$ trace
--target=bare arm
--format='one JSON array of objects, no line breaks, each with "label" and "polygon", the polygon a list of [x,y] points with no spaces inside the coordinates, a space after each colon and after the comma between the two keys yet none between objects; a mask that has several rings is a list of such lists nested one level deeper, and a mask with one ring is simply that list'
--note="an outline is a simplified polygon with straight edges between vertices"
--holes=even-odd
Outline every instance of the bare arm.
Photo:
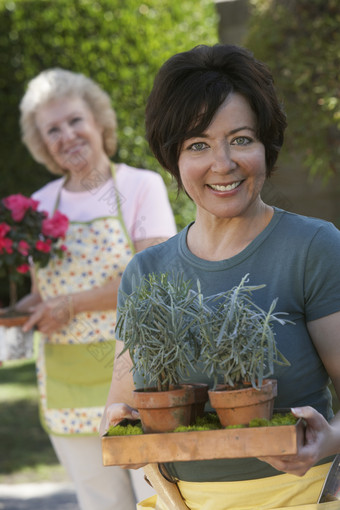
[{"label": "bare arm", "polygon": [[[305,419],[306,423],[305,437],[299,440],[297,455],[280,457],[266,457],[261,459],[271,464],[276,469],[299,476],[303,476],[308,470],[320,460],[330,455],[340,453],[340,413],[339,411],[329,424],[323,416],[310,406],[295,408],[294,415]],[[308,323],[307,327],[313,342],[324,365],[333,383],[338,398],[340,401],[340,312],[336,313]]]},{"label": "bare arm", "polygon": [[[332,382],[339,402],[340,402],[340,312],[336,313],[308,323],[307,326],[315,346],[321,359]],[[338,412],[331,422],[332,426],[336,427],[337,433],[335,440],[335,450],[330,444],[331,453],[340,453],[340,412]]]},{"label": "bare arm", "polygon": [[85,291],[70,294],[67,296],[62,295],[42,301],[31,307],[32,314],[23,327],[23,331],[27,331],[36,325],[39,331],[48,335],[58,330],[64,325],[68,323],[72,315],[86,311],[107,310],[116,308],[117,293],[120,281],[119,277],[102,286],[93,288]]},{"label": "bare arm", "polygon": [[[137,410],[133,408],[133,400],[132,393],[135,388],[131,371],[132,363],[129,353],[125,352],[122,356],[119,356],[123,349],[124,345],[122,341],[116,341],[116,346],[114,366],[110,389],[99,429],[100,436],[104,435],[110,426],[115,426],[122,420],[126,418],[132,420],[139,419],[139,414]],[[137,469],[145,465],[139,464],[132,465],[130,464],[125,466],[121,464],[120,468]]]},{"label": "bare arm", "polygon": [[[33,288],[35,286],[35,294],[31,294],[23,299],[21,303],[31,310],[32,314],[22,328],[24,333],[36,325],[39,331],[47,335],[51,334],[59,329],[69,322],[71,316],[83,312],[91,312],[101,310],[111,310],[116,309],[119,284],[122,278],[118,277],[108,282],[102,286],[79,292],[73,293],[67,296],[62,295],[42,301],[37,290],[33,273],[32,275]],[[136,252],[163,241],[164,238],[151,238],[135,242],[135,248]]]},{"label": "bare arm", "polygon": [[122,356],[119,356],[123,349],[124,345],[122,341],[116,341],[115,359],[110,389],[104,411],[100,427],[100,435],[102,435],[106,432],[110,425],[115,425],[124,418],[135,419],[139,418],[138,412],[133,409],[133,405],[132,392],[135,388],[131,371],[132,363],[129,353],[125,352]]}]

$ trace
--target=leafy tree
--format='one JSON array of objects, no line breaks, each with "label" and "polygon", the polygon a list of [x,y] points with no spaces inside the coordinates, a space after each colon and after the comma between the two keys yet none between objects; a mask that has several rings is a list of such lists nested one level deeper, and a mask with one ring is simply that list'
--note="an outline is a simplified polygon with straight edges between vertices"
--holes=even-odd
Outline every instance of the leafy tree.
[{"label": "leafy tree", "polygon": [[286,159],[295,153],[301,155],[304,166],[308,169],[311,176],[318,174],[326,179],[332,178],[336,184],[336,176],[339,172],[340,108],[339,69],[340,65],[340,14],[338,0],[249,0],[253,8],[247,37],[244,42],[247,47],[251,48],[257,58],[265,61],[273,71],[278,91],[283,100],[288,117],[288,126],[283,154]]}]

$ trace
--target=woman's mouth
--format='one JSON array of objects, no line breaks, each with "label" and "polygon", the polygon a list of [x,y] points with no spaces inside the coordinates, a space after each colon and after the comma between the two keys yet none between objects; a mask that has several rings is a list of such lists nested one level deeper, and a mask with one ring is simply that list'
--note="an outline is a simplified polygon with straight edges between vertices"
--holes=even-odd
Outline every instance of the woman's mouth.
[{"label": "woman's mouth", "polygon": [[231,184],[226,185],[216,184],[217,185],[210,184],[209,187],[216,191],[220,191],[223,192],[227,191],[231,191],[238,187],[241,183],[243,181],[238,181]]},{"label": "woman's mouth", "polygon": [[72,155],[72,154],[80,152],[83,148],[84,144],[82,143],[78,143],[74,145],[69,147],[64,150],[65,154],[69,154]]}]

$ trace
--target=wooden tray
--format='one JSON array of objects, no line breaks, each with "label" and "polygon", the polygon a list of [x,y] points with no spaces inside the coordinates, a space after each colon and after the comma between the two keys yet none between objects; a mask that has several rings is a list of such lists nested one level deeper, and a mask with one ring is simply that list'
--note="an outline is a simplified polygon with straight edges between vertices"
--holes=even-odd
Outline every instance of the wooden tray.
[{"label": "wooden tray", "polygon": [[163,433],[123,436],[102,436],[102,453],[104,466],[170,462],[179,461],[202,460],[228,458],[241,458],[271,455],[288,455],[297,453],[297,434],[298,428],[303,427],[303,423],[301,419],[294,425],[290,425],[267,427],[231,429],[204,431],[196,431],[172,433]]}]

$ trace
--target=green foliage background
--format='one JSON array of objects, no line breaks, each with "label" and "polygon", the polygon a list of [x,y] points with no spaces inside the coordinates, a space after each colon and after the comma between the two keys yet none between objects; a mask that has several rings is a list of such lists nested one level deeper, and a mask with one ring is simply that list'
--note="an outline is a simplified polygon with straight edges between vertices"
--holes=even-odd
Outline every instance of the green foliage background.
[{"label": "green foliage background", "polygon": [[340,90],[339,86],[340,52],[340,13],[338,0],[250,0],[252,11],[248,35],[243,44],[251,49],[257,58],[266,62],[272,70],[278,91],[283,100],[288,117],[288,127],[282,156],[292,162],[291,156],[300,155],[311,176],[318,175],[326,179],[333,178],[334,184],[339,186],[340,126]]},{"label": "green foliage background", "polygon": [[153,169],[161,172],[168,186],[179,227],[183,226],[192,218],[193,208],[184,195],[176,201],[176,188],[151,155],[144,137],[144,110],[147,97],[151,89],[154,76],[162,63],[173,53],[186,50],[200,43],[212,44],[217,42],[217,16],[213,0],[41,0],[0,0],[0,92],[1,96],[0,115],[2,122],[0,141],[1,171],[1,196],[16,192],[29,194],[53,178],[45,169],[34,162],[21,142],[18,123],[19,117],[18,106],[28,81],[45,68],[60,67],[86,74],[98,82],[110,95],[118,116],[119,128],[119,150],[114,159],[134,166]]},{"label": "green foliage background", "polygon": [[[194,217],[194,206],[182,192],[177,199],[177,187],[168,174],[162,170],[150,152],[144,136],[144,108],[156,73],[162,63],[174,53],[187,50],[200,43],[213,44],[217,42],[217,15],[213,0],[12,0],[0,0],[0,162],[1,177],[0,198],[12,193],[29,195],[54,177],[45,168],[34,161],[21,141],[19,126],[19,104],[29,80],[45,69],[52,67],[60,67],[83,73],[98,82],[111,96],[118,120],[119,150],[113,159],[141,168],[147,168],[159,171],[165,180],[179,230]],[[0,302],[7,303],[7,285],[1,285]],[[29,283],[27,278],[23,285],[20,295],[27,292]]]}]

